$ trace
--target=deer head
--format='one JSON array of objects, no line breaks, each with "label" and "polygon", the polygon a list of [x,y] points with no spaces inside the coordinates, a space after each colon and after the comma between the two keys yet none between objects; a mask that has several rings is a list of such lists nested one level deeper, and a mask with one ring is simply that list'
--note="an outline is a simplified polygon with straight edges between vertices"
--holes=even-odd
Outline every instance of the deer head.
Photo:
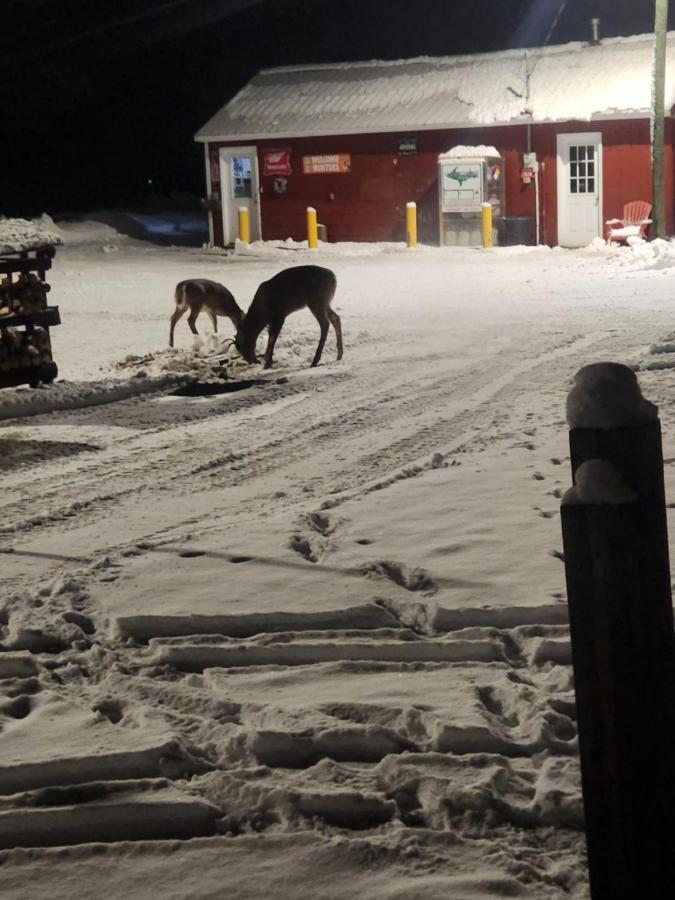
[{"label": "deer head", "polygon": [[257,362],[256,349],[257,335],[251,332],[246,326],[246,318],[244,318],[237,329],[235,336],[235,346],[237,350],[248,363],[253,364]]}]

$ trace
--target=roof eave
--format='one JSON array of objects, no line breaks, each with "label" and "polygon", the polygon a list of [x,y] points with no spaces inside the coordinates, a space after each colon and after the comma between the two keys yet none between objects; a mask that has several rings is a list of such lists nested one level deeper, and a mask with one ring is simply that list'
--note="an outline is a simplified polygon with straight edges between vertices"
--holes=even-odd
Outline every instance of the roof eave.
[{"label": "roof eave", "polygon": [[495,121],[488,123],[478,123],[469,121],[446,124],[437,123],[418,125],[408,128],[375,126],[371,127],[367,126],[344,128],[329,128],[321,130],[243,132],[235,134],[213,134],[197,133],[194,137],[195,142],[202,143],[227,142],[236,142],[256,140],[281,140],[305,138],[314,138],[363,134],[388,134],[395,133],[402,134],[421,131],[475,129],[529,125],[560,124],[564,122],[589,121],[605,121],[627,119],[641,119],[650,117],[650,110],[620,110],[594,113],[589,119],[579,118],[540,119],[524,116],[503,121]]}]

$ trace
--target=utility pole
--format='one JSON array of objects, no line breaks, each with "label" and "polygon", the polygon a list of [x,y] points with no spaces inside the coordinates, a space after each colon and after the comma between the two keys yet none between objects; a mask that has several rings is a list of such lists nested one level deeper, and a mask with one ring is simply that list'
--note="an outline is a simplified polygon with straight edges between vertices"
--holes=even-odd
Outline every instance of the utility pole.
[{"label": "utility pole", "polygon": [[652,215],[655,237],[665,238],[664,162],[664,136],[665,124],[664,109],[665,87],[666,47],[668,0],[655,0],[655,47],[652,86],[651,138],[652,146]]}]

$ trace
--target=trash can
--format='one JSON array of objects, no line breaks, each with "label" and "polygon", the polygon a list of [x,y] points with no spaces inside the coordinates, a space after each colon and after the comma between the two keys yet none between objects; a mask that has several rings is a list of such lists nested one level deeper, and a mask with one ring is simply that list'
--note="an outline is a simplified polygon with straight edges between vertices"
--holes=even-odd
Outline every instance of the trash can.
[{"label": "trash can", "polygon": [[516,216],[514,217],[504,217],[502,221],[502,225],[500,233],[500,246],[531,245],[534,243],[533,238],[533,221],[531,217],[525,216]]}]

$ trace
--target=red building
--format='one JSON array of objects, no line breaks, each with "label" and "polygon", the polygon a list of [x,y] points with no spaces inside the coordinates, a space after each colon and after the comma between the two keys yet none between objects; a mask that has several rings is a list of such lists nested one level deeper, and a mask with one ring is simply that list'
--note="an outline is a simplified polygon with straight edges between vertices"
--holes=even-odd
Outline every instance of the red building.
[{"label": "red building", "polygon": [[[581,247],[603,232],[604,220],[620,215],[624,204],[636,199],[651,200],[650,104],[654,40],[652,34],[604,41],[466,56],[292,67],[261,71],[199,131],[195,139],[204,144],[212,242],[223,247],[237,237],[237,208],[244,206],[250,209],[251,239],[305,239],[305,208],[314,206],[330,241],[403,241],[407,201],[417,202],[420,240],[431,244],[439,242],[438,155],[458,145],[492,145],[504,159],[505,215],[529,218],[542,243]],[[666,229],[673,233],[673,128],[675,32],[668,34],[668,67],[666,85]],[[524,165],[534,153],[540,172],[532,175]]]}]

